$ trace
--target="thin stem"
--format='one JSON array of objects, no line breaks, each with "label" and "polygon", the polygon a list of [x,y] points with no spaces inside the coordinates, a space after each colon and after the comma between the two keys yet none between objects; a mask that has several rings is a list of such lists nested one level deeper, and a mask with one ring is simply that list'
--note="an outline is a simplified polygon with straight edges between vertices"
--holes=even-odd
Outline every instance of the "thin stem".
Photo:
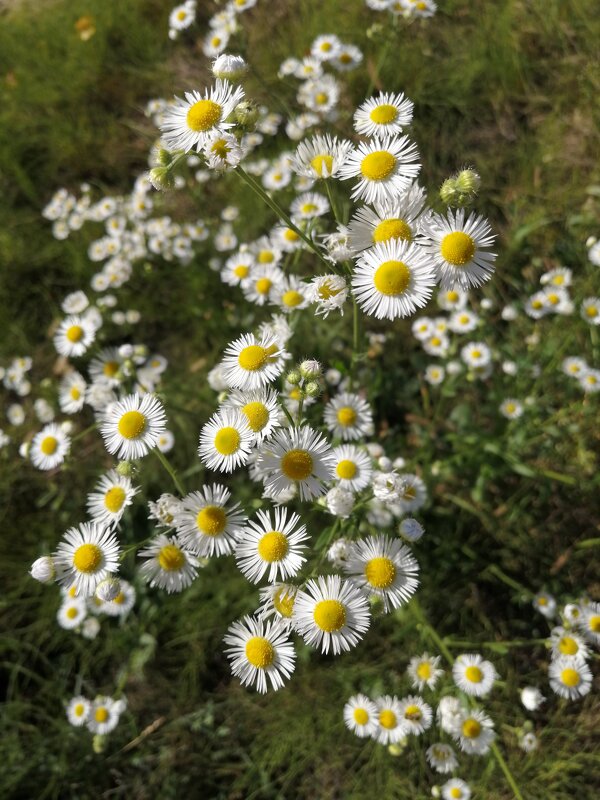
[{"label": "thin stem", "polygon": [[496,743],[492,741],[491,750],[497,762],[501,768],[512,791],[516,799],[517,800],[524,800],[519,788],[509,768]]},{"label": "thin stem", "polygon": [[293,428],[297,427],[296,424],[287,407],[284,403],[283,404],[282,402],[281,407],[285,415]]},{"label": "thin stem", "polygon": [[76,435],[72,438],[72,442],[76,441],[83,437],[92,431],[98,428],[98,423],[95,422],[91,425]]},{"label": "thin stem", "polygon": [[153,451],[162,465],[171,477],[178,492],[182,497],[185,496],[186,492],[181,483],[174,468],[172,466],[166,457],[157,447]]},{"label": "thin stem", "polygon": [[462,640],[446,639],[446,645],[451,648],[453,647],[462,648],[473,648],[488,647],[493,648],[497,646],[508,647],[520,647],[533,646],[543,644],[548,640],[544,639],[533,639],[511,640],[506,641],[502,640],[496,641],[472,642]]},{"label": "thin stem", "polygon": [[516,590],[530,597],[533,597],[533,593],[524,586],[504,573],[500,568],[493,564],[487,568],[487,571],[494,575],[507,585]]}]

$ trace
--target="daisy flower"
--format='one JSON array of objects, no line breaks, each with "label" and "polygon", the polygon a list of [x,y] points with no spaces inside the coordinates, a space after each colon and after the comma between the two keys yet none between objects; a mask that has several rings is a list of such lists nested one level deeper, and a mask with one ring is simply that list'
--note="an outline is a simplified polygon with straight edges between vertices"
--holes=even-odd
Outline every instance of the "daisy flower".
[{"label": "daisy flower", "polygon": [[245,334],[227,346],[222,363],[224,380],[232,388],[247,390],[257,389],[275,380],[283,370],[284,352],[277,342],[274,336],[270,335],[258,338],[251,334]]},{"label": "daisy flower", "polygon": [[249,278],[254,261],[254,256],[249,252],[239,252],[228,258],[221,272],[221,277],[223,281],[229,285],[235,286],[239,285],[245,280]]},{"label": "daisy flower", "polygon": [[427,490],[424,482],[418,475],[410,473],[403,473],[398,476],[402,484],[398,499],[398,503],[402,513],[406,514],[420,509],[424,505],[427,500]]},{"label": "daisy flower", "polygon": [[278,620],[265,622],[246,615],[242,620],[232,623],[223,641],[228,645],[225,651],[230,661],[232,673],[239,678],[243,686],[255,686],[259,692],[266,693],[269,681],[273,690],[279,690],[295,669],[295,653],[293,645],[289,639],[289,630]]},{"label": "daisy flower", "polygon": [[366,487],[370,482],[373,470],[372,471],[371,459],[366,452],[353,445],[343,445],[332,449],[336,460],[333,477],[338,481],[341,488],[357,492]]},{"label": "daisy flower", "polygon": [[426,370],[424,377],[425,381],[432,385],[438,385],[442,383],[445,377],[445,371],[443,367],[436,365],[429,365]]},{"label": "daisy flower", "polygon": [[124,460],[140,459],[156,446],[158,438],[166,429],[166,421],[164,409],[157,397],[151,394],[147,394],[141,397],[137,394],[132,394],[113,404],[107,408],[101,428],[101,432],[108,452]]},{"label": "daisy flower", "polygon": [[439,668],[440,656],[430,656],[427,652],[420,656],[416,656],[411,659],[407,668],[407,672],[410,678],[413,687],[422,691],[425,686],[431,689],[435,688],[436,683],[444,673],[443,669]]},{"label": "daisy flower", "polygon": [[400,703],[396,697],[386,695],[375,699],[377,727],[373,735],[374,739],[381,744],[386,745],[393,744],[401,740],[405,735],[405,731],[402,724],[402,711]]},{"label": "daisy flower", "polygon": [[372,411],[367,401],[358,395],[347,393],[341,393],[329,401],[324,411],[324,422],[330,432],[344,440],[356,440],[372,433],[373,425]]},{"label": "daisy flower", "polygon": [[353,292],[362,310],[367,314],[382,319],[395,319],[412,315],[420,308],[424,307],[431,297],[435,281],[435,272],[425,251],[417,245],[404,241],[392,241],[379,243],[358,257],[352,279]]},{"label": "daisy flower", "polygon": [[350,44],[342,44],[339,54],[330,62],[333,67],[339,71],[346,72],[356,68],[363,61],[363,55],[361,51],[357,46]]},{"label": "daisy flower", "polygon": [[231,472],[247,462],[254,441],[254,437],[246,417],[239,409],[227,408],[216,413],[201,429],[198,452],[202,463],[210,469],[225,472]]},{"label": "daisy flower", "polygon": [[502,402],[499,408],[501,414],[508,419],[516,419],[523,415],[523,407],[521,403],[515,399],[509,398]]},{"label": "daisy flower", "polygon": [[560,656],[551,662],[548,672],[550,685],[553,691],[560,696],[569,700],[575,700],[585,695],[590,691],[592,684],[592,674],[586,662],[581,658],[566,656]]},{"label": "daisy flower", "polygon": [[70,449],[71,439],[58,424],[52,423],[47,425],[33,437],[28,451],[29,457],[36,468],[43,470],[50,470],[55,468],[64,461]]},{"label": "daisy flower", "polygon": [[66,357],[78,357],[85,353],[94,340],[96,332],[96,328],[91,319],[81,316],[73,315],[64,319],[60,324],[54,336],[54,345],[58,353]]},{"label": "daisy flower", "polygon": [[66,712],[69,723],[74,726],[79,727],[86,723],[90,711],[91,705],[89,700],[82,696],[74,696],[69,702],[66,709]]},{"label": "daisy flower", "polygon": [[275,495],[293,486],[297,488],[301,500],[309,500],[325,493],[326,489],[323,484],[331,479],[334,462],[334,457],[330,446],[322,435],[307,426],[299,428],[287,429],[275,432],[270,440],[262,444],[259,454],[258,465],[264,476],[265,488]]},{"label": "daisy flower", "polygon": [[85,380],[79,373],[74,371],[68,374],[61,382],[59,389],[59,405],[63,413],[70,414],[78,413],[82,409],[85,402],[85,392],[87,385]]},{"label": "daisy flower", "polygon": [[120,580],[120,588],[118,594],[111,600],[103,602],[100,608],[101,613],[114,617],[126,617],[133,607],[136,599],[136,593],[134,588],[128,581]]},{"label": "daisy flower", "polygon": [[461,714],[452,732],[460,747],[464,752],[470,755],[484,755],[489,751],[491,743],[494,741],[495,737],[492,720],[481,710],[471,710]]},{"label": "daisy flower", "polygon": [[306,549],[305,541],[308,537],[305,525],[300,524],[300,516],[291,512],[289,520],[287,508],[278,508],[273,511],[273,520],[270,511],[265,512],[261,510],[257,511],[258,522],[251,520],[247,522],[240,535],[236,550],[237,566],[251,583],[258,583],[268,571],[269,583],[280,579],[284,580],[297,574],[306,560],[303,554]]},{"label": "daisy flower", "polygon": [[306,106],[309,110],[317,113],[323,115],[327,114],[335,108],[339,99],[341,86],[338,81],[331,75],[323,75],[312,79],[306,80],[301,86],[297,94],[297,99],[298,103]]},{"label": "daisy flower", "polygon": [[120,703],[116,702],[111,697],[101,696],[95,699],[91,705],[86,725],[90,731],[97,735],[104,735],[109,733],[117,726],[122,707]]},{"label": "daisy flower", "polygon": [[600,603],[589,603],[584,609],[580,624],[582,630],[588,639],[597,645],[600,645]]},{"label": "daisy flower", "polygon": [[350,554],[344,568],[353,582],[370,597],[377,597],[382,600],[386,613],[408,601],[418,587],[418,564],[407,546],[385,535],[377,535],[353,542]]},{"label": "daisy flower", "polygon": [[182,546],[190,549],[195,554],[201,557],[228,555],[234,552],[247,518],[241,513],[239,503],[229,504],[231,492],[220,484],[212,484],[189,494],[182,500],[179,509],[175,514],[174,521]]},{"label": "daisy flower", "polygon": [[409,696],[399,701],[399,715],[403,729],[405,734],[420,735],[431,726],[433,715],[431,707],[418,696]]},{"label": "daisy flower", "polygon": [[588,369],[579,378],[579,383],[584,392],[589,393],[594,393],[600,391],[600,370]]},{"label": "daisy flower", "polygon": [[545,592],[541,592],[536,594],[533,600],[533,605],[541,614],[547,618],[551,618],[555,615],[556,609],[556,599],[551,595]]},{"label": "daisy flower", "polygon": [[469,367],[476,368],[486,367],[491,361],[491,352],[489,347],[482,342],[470,342],[461,349],[461,358]]},{"label": "daisy flower", "polygon": [[329,203],[325,197],[315,192],[307,192],[295,198],[290,207],[290,212],[293,219],[304,220],[309,220],[314,219],[327,213],[330,208]]},{"label": "daisy flower", "polygon": [[83,621],[87,615],[87,606],[84,598],[77,597],[73,599],[67,599],[58,610],[56,617],[58,623],[63,629],[70,630],[77,628]]},{"label": "daisy flower", "polygon": [[426,758],[432,768],[442,774],[451,772],[458,767],[458,760],[452,747],[444,743],[435,743],[426,750]]},{"label": "daisy flower", "polygon": [[345,723],[348,729],[360,738],[371,737],[375,732],[377,728],[377,710],[374,702],[366,696],[362,694],[357,694],[350,698],[345,705],[343,714]]},{"label": "daisy flower", "polygon": [[94,595],[97,584],[119,570],[119,547],[115,534],[105,527],[95,522],[90,522],[68,529],[53,558],[57,573],[57,579],[64,587],[74,586],[77,593],[86,596]]},{"label": "daisy flower", "polygon": [[528,753],[536,750],[539,746],[539,742],[536,736],[533,732],[525,733],[519,737],[519,746],[523,751]]},{"label": "daisy flower", "polygon": [[600,297],[588,297],[582,301],[580,313],[582,318],[583,319],[590,324],[595,326],[600,325]]},{"label": "daisy flower", "polygon": [[453,679],[458,688],[470,696],[482,697],[486,696],[492,688],[494,682],[498,676],[494,666],[488,661],[483,660],[481,656],[477,654],[462,654],[457,657],[452,668]]},{"label": "daisy flower", "polygon": [[325,320],[331,311],[338,309],[343,316],[343,307],[348,295],[348,289],[346,281],[343,277],[333,274],[319,276],[313,279],[310,285],[309,293],[311,302],[317,304],[315,311],[315,315],[322,315]]},{"label": "daisy flower", "polygon": [[419,157],[416,145],[405,136],[380,138],[376,137],[372,141],[360,143],[354,150],[350,152],[340,170],[340,179],[359,179],[352,192],[352,200],[362,200],[368,204],[379,203],[394,199],[408,189],[420,170]]},{"label": "daisy flower", "polygon": [[91,361],[88,368],[89,375],[92,382],[96,382],[100,381],[105,382],[112,387],[118,386],[122,379],[118,377],[122,364],[123,359],[120,356],[117,348],[105,348],[98,353]]},{"label": "daisy flower", "polygon": [[296,630],[302,637],[306,644],[316,647],[326,654],[331,650],[335,656],[356,646],[370,625],[370,613],[368,601],[354,584],[336,575],[308,580],[304,590],[298,591],[294,605],[293,619]]},{"label": "daisy flower", "polygon": [[139,557],[144,560],[140,568],[141,577],[153,587],[164,589],[169,593],[180,592],[194,581],[197,575],[198,560],[187,548],[183,546],[178,536],[169,537],[165,534],[160,534],[153,539],[149,545],[138,553]]},{"label": "daisy flower", "polygon": [[161,122],[162,137],[166,148],[173,151],[180,150],[189,152],[195,149],[200,152],[212,133],[225,131],[233,127],[234,123],[225,121],[245,96],[241,87],[234,87],[228,82],[217,79],[215,85],[202,93],[195,91],[185,93],[185,99],[175,98],[175,103],[166,110]]},{"label": "daisy flower", "polygon": [[295,599],[298,591],[298,587],[287,583],[276,583],[259,590],[260,606],[257,615],[262,618],[267,618],[274,615],[281,621],[291,627]]},{"label": "daisy flower", "polygon": [[108,527],[115,527],[121,519],[126,507],[130,505],[138,489],[132,486],[130,478],[121,475],[115,470],[111,470],[99,480],[93,493],[88,494],[87,501],[88,512],[93,520]]},{"label": "daisy flower", "polygon": [[566,374],[576,377],[584,373],[587,368],[587,364],[584,359],[577,357],[569,357],[564,359],[561,366],[562,371]]},{"label": "daisy flower", "polygon": [[377,244],[395,241],[412,242],[420,229],[421,220],[426,200],[425,191],[414,182],[402,197],[388,201],[372,209],[366,206],[359,209],[351,219],[348,225],[348,236],[350,246],[358,252],[372,247]]},{"label": "daisy flower", "polygon": [[244,416],[253,435],[255,441],[260,442],[269,437],[275,429],[281,425],[279,418],[279,408],[277,400],[278,394],[269,387],[247,392],[233,390],[228,396],[223,404],[225,408],[234,408],[239,410]]},{"label": "daisy flower", "polygon": [[302,141],[297,148],[292,163],[292,167],[296,173],[313,179],[335,177],[338,173],[341,166],[344,162],[348,153],[352,148],[352,143],[345,140],[340,140],[327,134],[315,136],[309,140]]},{"label": "daisy flower", "polygon": [[488,248],[493,244],[494,238],[489,223],[482,217],[472,214],[465,219],[465,209],[459,209],[455,212],[449,211],[446,217],[433,215],[425,222],[423,232],[431,242],[426,248],[433,260],[442,290],[458,287],[464,291],[479,286],[490,278],[494,270],[493,263],[496,257],[494,253],[489,252]]},{"label": "daisy flower", "polygon": [[452,778],[445,783],[441,788],[442,796],[443,800],[468,800],[471,796],[471,792],[470,788],[466,782],[458,778]]},{"label": "daisy flower", "polygon": [[284,313],[288,314],[294,311],[306,308],[310,301],[310,292],[309,285],[295,276],[291,275],[283,279],[283,281],[277,285],[272,293],[271,302],[279,307]]},{"label": "daisy flower", "polygon": [[208,136],[202,148],[203,153],[208,167],[220,171],[234,168],[239,165],[243,158],[244,154],[244,148],[234,135],[226,132],[216,131]]},{"label": "daisy flower", "polygon": [[282,270],[273,263],[263,263],[259,262],[254,266],[250,276],[241,282],[241,287],[247,300],[261,306],[272,300],[272,295],[277,286],[284,280],[284,274]]},{"label": "daisy flower", "polygon": [[448,323],[448,328],[453,332],[459,334],[471,332],[476,328],[479,322],[479,317],[472,311],[466,309],[462,309],[454,312],[450,317]]},{"label": "daisy flower", "polygon": [[551,631],[550,641],[553,657],[557,658],[561,656],[576,658],[586,658],[588,654],[588,650],[587,646],[581,637],[576,633],[569,631],[559,625]]},{"label": "daisy flower", "polygon": [[397,94],[391,93],[381,93],[375,97],[371,97],[360,105],[354,114],[354,128],[358,133],[368,137],[394,135],[399,133],[411,123],[415,104],[402,93]]},{"label": "daisy flower", "polygon": [[315,58],[321,61],[328,61],[338,57],[342,44],[340,40],[336,35],[330,34],[324,34],[317,37],[313,42],[311,48],[311,55]]}]

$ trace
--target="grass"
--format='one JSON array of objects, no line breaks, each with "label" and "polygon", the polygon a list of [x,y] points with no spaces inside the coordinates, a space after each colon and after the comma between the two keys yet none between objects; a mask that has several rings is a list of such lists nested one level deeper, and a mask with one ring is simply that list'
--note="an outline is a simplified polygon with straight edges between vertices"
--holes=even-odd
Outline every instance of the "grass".
[{"label": "grass", "polygon": [[[6,448],[0,451],[3,586],[1,657],[7,689],[2,721],[0,794],[7,798],[210,798],[216,800],[337,800],[426,798],[435,779],[416,746],[395,759],[385,749],[353,738],[340,724],[343,703],[353,691],[406,693],[404,670],[410,656],[437,644],[413,606],[377,621],[360,649],[334,662],[299,647],[297,672],[288,690],[260,699],[232,682],[220,645],[226,624],[256,604],[234,564],[212,562],[188,592],[171,598],[138,586],[139,602],[125,627],[109,622],[93,643],[59,629],[53,619],[60,600],[24,574],[34,557],[53,548],[64,530],[83,516],[85,495],[100,468],[111,464],[93,432],[82,439],[81,457],[56,476],[35,472]],[[540,321],[541,347],[524,345],[532,323],[490,324],[481,334],[505,356],[543,367],[540,380],[486,387],[465,384],[435,392],[417,379],[427,362],[402,323],[393,329],[404,346],[400,363],[396,347],[372,354],[362,365],[390,453],[400,453],[421,470],[433,499],[422,517],[427,533],[416,551],[423,571],[419,605],[444,641],[491,642],[485,653],[502,664],[503,681],[489,704],[506,760],[526,800],[592,800],[598,764],[597,704],[591,695],[576,705],[553,700],[535,718],[543,747],[530,757],[518,750],[514,730],[525,719],[513,687],[537,680],[549,658],[542,644],[508,648],[495,642],[543,639],[548,631],[531,609],[530,598],[541,586],[563,598],[600,594],[593,558],[599,543],[597,410],[557,373],[561,350],[600,355],[586,325],[568,317],[566,326]],[[343,107],[348,112],[372,87],[404,91],[417,105],[414,134],[422,152],[425,184],[432,191],[462,163],[472,163],[484,177],[480,206],[501,233],[498,270],[486,295],[503,304],[533,291],[542,267],[557,262],[574,268],[582,297],[599,292],[597,274],[585,266],[585,238],[597,230],[597,202],[588,189],[598,183],[598,17],[593,0],[445,1],[435,19],[406,31],[365,31],[379,18],[357,0],[351,3],[262,2],[249,14],[243,45],[259,73],[250,80],[250,89],[277,111],[292,102],[294,91],[273,78],[283,58],[304,53],[317,33],[333,30],[365,51],[365,69],[351,74]],[[100,192],[126,192],[144,167],[155,132],[142,112],[147,99],[198,86],[207,72],[195,36],[174,47],[165,37],[169,5],[155,0],[19,3],[3,13],[0,34],[0,364],[19,354],[33,354],[36,395],[53,396],[52,386],[43,382],[56,366],[46,341],[48,328],[66,291],[87,286],[93,270],[85,252],[98,231],[85,229],[65,242],[55,241],[39,213],[56,188],[88,181]],[[164,352],[171,364],[164,389],[178,446],[174,460],[189,491],[202,478],[195,453],[198,428],[215,406],[205,378],[226,342],[240,330],[240,311],[206,265],[208,250],[185,270],[157,262],[140,269],[119,295],[144,316],[138,336]],[[67,725],[61,704],[77,690],[112,692],[119,685],[125,689],[130,709],[102,754],[92,752],[89,737]],[[214,226],[219,207],[233,200],[240,207],[245,237],[256,237],[274,220],[232,176],[183,200],[157,199],[177,219],[203,215]],[[505,800],[514,796],[494,760],[469,760],[464,774],[479,796]],[[332,341],[351,336],[346,316],[316,341],[310,320],[301,320],[296,341],[310,343],[310,354],[331,362]],[[494,412],[507,390],[537,398],[523,425],[509,426]],[[146,458],[139,479],[151,499],[169,488],[157,462]],[[140,505],[126,517],[122,538],[126,546],[151,533]],[[81,43],[73,25],[84,13],[95,17],[96,35]],[[240,483],[236,497],[250,505],[253,490]],[[133,555],[123,570],[133,575]],[[322,525],[314,512],[308,525]]]}]

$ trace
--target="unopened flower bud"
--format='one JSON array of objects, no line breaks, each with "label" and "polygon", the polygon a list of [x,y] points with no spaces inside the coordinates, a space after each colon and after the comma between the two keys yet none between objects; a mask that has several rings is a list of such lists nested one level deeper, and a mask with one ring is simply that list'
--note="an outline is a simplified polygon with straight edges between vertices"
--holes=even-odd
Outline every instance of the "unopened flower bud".
[{"label": "unopened flower bud", "polygon": [[313,380],[319,378],[322,372],[322,368],[320,364],[317,360],[304,360],[299,366],[299,370],[302,377],[308,380]]},{"label": "unopened flower bud", "polygon": [[456,181],[451,178],[444,180],[439,192],[442,202],[447,205],[455,205],[459,194],[456,185]]},{"label": "unopened flower bud", "polygon": [[259,113],[258,109],[254,103],[250,101],[243,101],[237,105],[234,111],[234,119],[241,125],[248,129],[252,128],[256,123]]},{"label": "unopened flower bud", "polygon": [[288,373],[286,377],[286,382],[291,385],[297,385],[302,381],[302,377],[299,371],[293,370]]},{"label": "unopened flower bud", "polygon": [[113,576],[102,580],[97,586],[95,594],[98,599],[104,602],[109,602],[113,600],[118,596],[121,589],[121,584],[119,579]]},{"label": "unopened flower bud", "polygon": [[42,583],[48,583],[52,582],[55,576],[55,569],[53,561],[50,556],[44,556],[37,559],[33,563],[30,570],[30,575],[36,580]]},{"label": "unopened flower bud", "polygon": [[304,390],[305,394],[310,397],[318,397],[321,392],[321,388],[319,384],[315,381],[310,381],[305,385]]},{"label": "unopened flower bud", "polygon": [[159,166],[150,170],[148,174],[148,178],[153,187],[158,191],[170,191],[174,186],[174,178],[170,170],[164,166]]},{"label": "unopened flower bud", "polygon": [[481,179],[478,173],[471,169],[464,169],[457,174],[456,181],[456,187],[460,193],[465,194],[473,195],[477,193],[481,184]]},{"label": "unopened flower bud", "polygon": [[122,461],[117,464],[116,470],[118,474],[124,477],[133,477],[136,471],[135,466],[132,462],[126,461]]}]

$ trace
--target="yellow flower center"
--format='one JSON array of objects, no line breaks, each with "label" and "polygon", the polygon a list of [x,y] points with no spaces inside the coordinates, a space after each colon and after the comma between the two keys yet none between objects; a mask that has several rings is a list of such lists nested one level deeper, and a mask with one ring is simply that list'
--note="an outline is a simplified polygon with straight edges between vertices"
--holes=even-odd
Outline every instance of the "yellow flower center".
[{"label": "yellow flower center", "polygon": [[234,427],[228,426],[220,429],[216,434],[214,440],[214,447],[221,455],[228,456],[236,453],[239,448],[241,439],[239,432]]},{"label": "yellow flower center", "polygon": [[330,42],[326,41],[322,43],[321,43],[320,47],[321,51],[325,52],[329,52],[332,48],[332,44]]},{"label": "yellow flower center", "polygon": [[245,652],[248,662],[257,668],[264,669],[268,667],[273,663],[275,656],[275,651],[271,643],[263,637],[253,637],[246,642]]},{"label": "yellow flower center", "polygon": [[257,259],[259,263],[272,263],[274,260],[274,256],[273,251],[265,250],[260,251]]},{"label": "yellow flower center", "polygon": [[596,317],[598,313],[598,309],[594,306],[587,306],[586,309],[586,315],[590,317]]},{"label": "yellow flower center", "polygon": [[463,722],[462,727],[462,732],[465,737],[471,739],[476,738],[480,735],[481,731],[481,727],[480,723],[476,720],[472,718],[469,718]]},{"label": "yellow flower center", "polygon": [[255,284],[255,288],[258,293],[264,295],[268,294],[272,285],[272,281],[268,278],[264,277],[257,280]]},{"label": "yellow flower center", "polygon": [[222,507],[209,505],[199,511],[196,518],[196,523],[199,530],[204,534],[210,536],[216,536],[222,533],[226,526],[227,520],[226,512]]},{"label": "yellow flower center", "polygon": [[240,265],[235,267],[233,271],[236,277],[240,279],[246,278],[249,272],[249,267],[246,265]]},{"label": "yellow flower center", "polygon": [[567,668],[561,671],[561,680],[563,684],[569,687],[573,687],[577,686],[580,682],[580,676],[577,670],[571,668]]},{"label": "yellow flower center", "polygon": [[69,341],[73,343],[79,342],[83,336],[84,332],[82,327],[78,325],[73,325],[68,328],[66,332],[66,336]]},{"label": "yellow flower center", "polygon": [[422,712],[420,708],[416,705],[409,705],[406,709],[404,715],[405,719],[415,721],[420,721],[422,717]]},{"label": "yellow flower center", "polygon": [[304,300],[303,295],[299,292],[295,290],[289,290],[283,294],[282,298],[283,304],[287,306],[292,308],[297,306],[301,304]]},{"label": "yellow flower center", "polygon": [[225,139],[222,138],[217,140],[213,143],[211,147],[211,151],[221,159],[225,160],[231,149],[230,145],[228,143]]},{"label": "yellow flower center", "polygon": [[288,593],[284,586],[275,592],[272,599],[275,608],[281,616],[288,618],[292,616],[295,598],[294,594]]},{"label": "yellow flower center", "polygon": [[537,299],[532,301],[531,305],[533,309],[539,309],[543,307],[543,304],[541,300]]},{"label": "yellow flower center", "polygon": [[[181,570],[185,563],[185,557],[180,548],[172,544],[169,544],[162,547],[158,555],[158,561],[161,569],[168,572]],[[118,597],[114,599],[117,601]]]},{"label": "yellow flower center", "polygon": [[600,616],[591,616],[588,622],[589,629],[596,633],[600,633]]},{"label": "yellow flower center", "polygon": [[388,729],[393,729],[397,727],[397,718],[394,712],[388,709],[386,710],[382,710],[379,714],[379,722],[382,727]]},{"label": "yellow flower center", "polygon": [[450,796],[458,800],[463,797],[463,793],[461,789],[457,787],[453,787],[450,791]]},{"label": "yellow flower center", "polygon": [[270,563],[282,560],[288,552],[289,545],[286,536],[282,533],[278,531],[271,531],[262,536],[258,543],[258,553],[261,559]]},{"label": "yellow flower center", "polygon": [[78,614],[78,610],[76,607],[72,606],[67,609],[66,616],[71,619],[72,619],[76,618]]},{"label": "yellow flower center", "polygon": [[119,594],[114,598],[113,598],[112,602],[119,605],[123,604],[126,598],[125,594],[123,592],[119,592]]},{"label": "yellow flower center", "polygon": [[82,716],[84,712],[85,708],[85,706],[81,703],[77,703],[73,709],[75,716]]},{"label": "yellow flower center", "polygon": [[102,551],[98,545],[90,543],[86,543],[78,547],[73,556],[73,565],[77,571],[87,574],[95,573],[101,565],[102,561]]},{"label": "yellow flower center", "polygon": [[365,576],[369,584],[374,587],[380,589],[384,589],[391,586],[396,576],[396,567],[391,559],[384,557],[376,557],[368,561],[365,567]]},{"label": "yellow flower center", "polygon": [[107,491],[104,498],[105,507],[112,513],[116,513],[121,509],[126,498],[126,492],[121,486],[114,486]]},{"label": "yellow flower center", "polygon": [[516,409],[516,407],[514,403],[507,403],[505,407],[506,412],[510,414],[514,413]]},{"label": "yellow flower center", "polygon": [[476,350],[476,349],[471,351],[471,356],[476,359],[480,358],[482,354],[480,350]]},{"label": "yellow flower center", "polygon": [[302,205],[301,209],[302,213],[312,213],[318,210],[317,206],[313,203],[306,203]]},{"label": "yellow flower center", "polygon": [[95,710],[95,721],[99,723],[103,723],[107,721],[109,716],[108,711],[105,707],[100,707]]},{"label": "yellow flower center", "polygon": [[269,355],[268,350],[258,345],[250,345],[241,350],[238,357],[238,363],[241,368],[248,371],[255,371],[263,367],[267,360]]},{"label": "yellow flower center", "polygon": [[483,674],[480,668],[476,666],[468,666],[465,671],[465,677],[469,682],[476,683],[480,683],[483,678]]},{"label": "yellow flower center", "polygon": [[292,242],[296,242],[300,238],[298,234],[294,231],[291,229],[287,228],[284,233],[284,237],[287,241]]},{"label": "yellow flower center", "polygon": [[323,300],[327,300],[339,294],[340,290],[332,286],[331,281],[326,281],[318,288],[318,293],[319,297]]},{"label": "yellow flower center", "polygon": [[181,21],[185,20],[187,15],[186,11],[182,10],[181,10],[179,11],[178,11],[176,16],[179,21]]},{"label": "yellow flower center", "polygon": [[81,395],[81,394],[80,390],[76,387],[72,387],[70,390],[70,398],[76,401],[80,399]]},{"label": "yellow flower center", "polygon": [[559,642],[559,649],[562,654],[570,656],[574,655],[578,652],[579,648],[577,643],[572,637],[564,636]]},{"label": "yellow flower center", "polygon": [[258,401],[252,401],[243,406],[242,410],[247,419],[250,428],[255,432],[261,431],[269,421],[269,414],[268,410],[264,404]]},{"label": "yellow flower center", "polygon": [[322,631],[329,632],[339,631],[346,624],[346,610],[344,605],[338,600],[322,600],[316,604],[313,614],[314,620],[316,624]]},{"label": "yellow flower center", "polygon": [[357,466],[352,460],[344,459],[339,462],[336,468],[336,472],[337,476],[341,479],[347,480],[351,480],[356,474],[357,470]]},{"label": "yellow flower center", "polygon": [[371,121],[377,124],[385,125],[395,121],[398,115],[398,111],[395,106],[388,104],[383,104],[371,110],[370,117]]},{"label": "yellow flower center", "polygon": [[307,479],[311,474],[313,470],[313,459],[309,452],[299,449],[288,451],[281,459],[281,468],[286,477],[295,481],[302,481]]},{"label": "yellow flower center", "polygon": [[408,241],[412,241],[412,232],[410,227],[405,221],[398,218],[391,218],[382,221],[377,225],[373,231],[372,238],[373,242],[384,242],[397,239]]},{"label": "yellow flower center", "polygon": [[215,126],[221,119],[222,111],[222,106],[214,101],[207,99],[203,99],[198,101],[190,107],[187,113],[187,124],[190,129],[196,132],[203,132],[208,130]]},{"label": "yellow flower center", "polygon": [[345,407],[341,407],[337,412],[337,420],[339,424],[345,427],[351,426],[355,424],[357,417],[356,411],[351,407],[347,406]]},{"label": "yellow flower center", "polygon": [[548,603],[548,601],[546,597],[542,597],[538,598],[538,605],[542,606],[546,606]]},{"label": "yellow flower center", "polygon": [[367,711],[363,708],[356,708],[353,713],[353,717],[355,722],[359,725],[366,725],[369,720],[369,715]]},{"label": "yellow flower center", "polygon": [[430,664],[427,662],[421,662],[417,667],[416,672],[417,676],[422,680],[428,680],[431,678],[432,672]]},{"label": "yellow flower center", "polygon": [[119,364],[114,361],[107,361],[103,366],[103,374],[107,377],[113,377],[119,369]]},{"label": "yellow flower center", "polygon": [[379,266],[374,275],[373,281],[376,289],[383,294],[389,296],[396,296],[405,292],[409,285],[411,273],[409,267],[401,261],[390,260],[383,263]]},{"label": "yellow flower center", "polygon": [[138,411],[132,410],[123,414],[118,424],[118,431],[120,435],[127,439],[134,439],[140,436],[144,431],[146,427],[146,419],[144,415]]},{"label": "yellow flower center", "polygon": [[441,242],[440,250],[441,254],[445,261],[455,266],[463,266],[471,261],[475,253],[475,243],[471,236],[461,231],[456,231],[446,235]]},{"label": "yellow flower center", "polygon": [[360,169],[362,176],[368,180],[378,181],[386,179],[394,170],[397,162],[395,157],[390,153],[386,151],[374,151],[363,158]]},{"label": "yellow flower center", "polygon": [[40,445],[40,449],[44,455],[53,455],[58,447],[58,441],[55,437],[51,436],[46,436],[42,441]]},{"label": "yellow flower center", "polygon": [[333,156],[326,154],[320,154],[311,159],[310,164],[316,174],[320,177],[327,177],[332,173],[333,167]]}]

